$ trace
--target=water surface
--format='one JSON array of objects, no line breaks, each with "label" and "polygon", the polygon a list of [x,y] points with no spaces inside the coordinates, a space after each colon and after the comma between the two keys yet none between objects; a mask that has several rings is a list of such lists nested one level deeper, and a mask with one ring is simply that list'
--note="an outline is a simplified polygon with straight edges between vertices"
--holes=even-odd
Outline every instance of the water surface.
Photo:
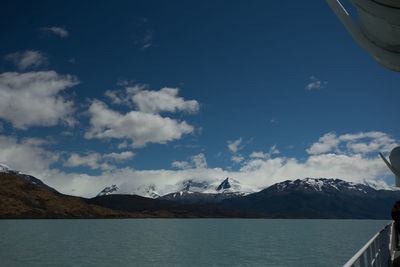
[{"label": "water surface", "polygon": [[0,266],[7,266],[341,266],[377,232],[390,221],[372,220],[290,220],[268,219],[128,219],[78,220],[0,220]]}]

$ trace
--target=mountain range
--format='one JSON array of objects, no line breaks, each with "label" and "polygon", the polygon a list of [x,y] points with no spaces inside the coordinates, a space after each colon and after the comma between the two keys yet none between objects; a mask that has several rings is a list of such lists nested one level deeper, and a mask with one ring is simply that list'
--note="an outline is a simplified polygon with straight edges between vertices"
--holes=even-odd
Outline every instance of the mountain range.
[{"label": "mountain range", "polygon": [[38,182],[35,177],[4,168],[0,169],[0,218],[6,219],[39,218],[153,218],[269,218],[273,217],[262,213],[221,207],[198,205],[186,205],[165,200],[160,200],[143,197],[135,195],[106,195],[88,199],[79,197],[65,195],[48,186],[42,182]]},{"label": "mountain range", "polygon": [[[241,185],[236,179],[226,178],[221,181],[211,183],[203,181],[189,179],[181,182],[173,187],[179,190],[161,196],[154,185],[140,187],[141,192],[145,193],[148,197],[139,196],[134,194],[119,194],[120,190],[117,185],[112,185],[103,189],[96,197],[88,199],[63,195],[34,177],[0,166],[0,183],[2,190],[0,197],[0,218],[70,218],[149,217],[208,218],[212,217],[269,218],[332,218],[343,219],[389,219],[392,206],[394,202],[400,199],[400,190],[394,190],[378,189],[366,184],[356,184],[338,179],[316,178],[310,178],[290,180],[275,184],[258,192],[250,192],[249,187]],[[72,205],[59,204],[68,201]],[[80,207],[79,212],[73,206]]]}]

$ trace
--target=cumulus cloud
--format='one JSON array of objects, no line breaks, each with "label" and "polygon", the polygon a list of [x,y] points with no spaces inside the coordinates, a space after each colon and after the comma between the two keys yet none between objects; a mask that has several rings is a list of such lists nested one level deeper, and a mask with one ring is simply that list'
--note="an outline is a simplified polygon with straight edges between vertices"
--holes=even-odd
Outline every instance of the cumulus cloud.
[{"label": "cumulus cloud", "polygon": [[40,52],[39,51],[27,50],[28,51],[21,52],[17,52],[9,54],[5,56],[5,59],[10,61],[14,63],[19,69],[19,70],[23,71],[29,68],[35,68],[39,67],[48,63],[48,61],[47,57]]},{"label": "cumulus cloud", "polygon": [[269,150],[267,153],[265,153],[261,151],[256,152],[252,152],[249,156],[251,157],[249,158],[256,158],[267,159],[271,157],[273,155],[278,154],[280,153],[278,149],[277,150],[276,145],[273,145]]},{"label": "cumulus cloud", "polygon": [[306,150],[308,154],[317,154],[324,153],[330,151],[334,148],[338,148],[337,147],[340,142],[335,133],[328,133],[323,136],[319,138],[318,142],[314,143],[311,147]]},{"label": "cumulus cloud", "polygon": [[192,156],[189,161],[176,161],[172,162],[171,166],[175,168],[182,169],[203,169],[207,168],[207,161],[205,156],[203,153],[199,153],[199,154]]},{"label": "cumulus cloud", "polygon": [[92,153],[85,156],[80,156],[80,155],[76,153],[72,153],[68,159],[63,165],[69,167],[88,166],[92,169],[95,169],[110,170],[115,168],[115,166],[110,165],[107,163],[100,163],[101,159],[102,161],[102,156],[98,153]]},{"label": "cumulus cloud", "polygon": [[84,137],[88,139],[95,138],[119,138],[117,139],[126,138],[132,140],[132,147],[144,147],[148,143],[159,143],[163,144],[169,141],[180,139],[182,135],[192,133],[194,128],[185,122],[186,121],[181,122],[167,117],[163,117],[157,114],[146,113],[139,111],[131,111],[125,114],[122,114],[116,111],[110,109],[102,102],[95,100],[91,105],[88,112],[90,116],[90,123],[91,127],[86,133]]},{"label": "cumulus cloud", "polygon": [[144,84],[139,84],[132,86],[125,87],[125,92],[121,90],[107,90],[105,94],[112,102],[114,104],[126,105],[131,107],[135,106],[139,112],[158,114],[164,112],[175,112],[182,111],[190,113],[195,113],[199,111],[200,105],[196,100],[186,100],[182,97],[178,96],[179,92],[179,88],[171,88],[165,87],[157,91],[155,90],[144,90],[149,86]]},{"label": "cumulus cloud", "polygon": [[309,154],[319,154],[328,152],[345,153],[359,153],[363,154],[382,151],[383,152],[387,152],[397,145],[397,142],[391,137],[387,134],[382,132],[375,131],[371,132],[364,132],[356,134],[346,134],[339,136],[332,132],[328,133],[323,136],[315,143],[311,145],[311,147],[306,150]]},{"label": "cumulus cloud", "polygon": [[236,163],[240,163],[240,162],[244,161],[244,157],[241,155],[235,155],[231,157],[231,160]]},{"label": "cumulus cloud", "polygon": [[190,166],[189,162],[185,161],[173,161],[171,164],[172,167],[180,169],[186,169],[190,168]]},{"label": "cumulus cloud", "polygon": [[240,136],[240,138],[234,141],[228,141],[228,148],[231,152],[235,153],[242,148],[238,147],[240,146],[242,142],[242,138]]},{"label": "cumulus cloud", "polygon": [[88,153],[84,156],[82,156],[77,153],[71,153],[68,159],[64,163],[63,165],[69,167],[88,166],[92,169],[112,170],[116,168],[116,166],[109,164],[109,161],[122,162],[127,160],[133,158],[134,153],[129,151],[118,153],[114,152],[102,155],[98,153]]},{"label": "cumulus cloud", "polygon": [[118,153],[114,152],[107,154],[106,153],[103,157],[106,159],[109,159],[120,162],[123,161],[130,159],[134,157],[134,153],[130,151],[123,151],[125,152]]},{"label": "cumulus cloud", "polygon": [[118,145],[118,149],[123,149],[128,147],[128,142],[124,141],[119,144]]},{"label": "cumulus cloud", "polygon": [[311,76],[309,79],[309,83],[305,86],[305,90],[312,90],[325,88],[328,83],[327,81],[322,81],[315,77],[316,76]]},{"label": "cumulus cloud", "polygon": [[61,38],[65,38],[69,36],[69,32],[63,27],[56,27],[52,26],[54,27],[42,27],[41,30],[45,32],[49,32],[57,35],[61,37]]},{"label": "cumulus cloud", "polygon": [[162,88],[161,90],[157,91],[142,90],[134,94],[132,98],[133,103],[137,106],[138,110],[148,113],[152,113],[157,114],[161,112],[168,111],[166,112],[186,111],[192,113],[196,113],[199,109],[199,105],[197,101],[193,100],[185,101],[182,97],[178,97],[179,89],[177,88]]},{"label": "cumulus cloud", "polygon": [[39,72],[32,72],[24,73],[8,72],[0,74],[0,118],[12,123],[15,128],[22,129],[26,129],[31,126],[53,126],[62,121],[72,126],[75,121],[72,117],[73,109],[73,101],[67,99],[60,94],[62,91],[79,83],[78,79],[74,76],[68,75],[60,75],[53,71],[41,71]]},{"label": "cumulus cloud", "polygon": [[195,167],[198,168],[207,168],[207,163],[205,155],[202,153],[199,154],[192,157],[192,162],[193,162]]}]

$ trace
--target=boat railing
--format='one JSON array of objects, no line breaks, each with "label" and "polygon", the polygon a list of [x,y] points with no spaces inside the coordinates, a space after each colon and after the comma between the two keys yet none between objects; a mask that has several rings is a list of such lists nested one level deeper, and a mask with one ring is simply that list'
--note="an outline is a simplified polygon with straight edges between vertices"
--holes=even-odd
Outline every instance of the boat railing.
[{"label": "boat railing", "polygon": [[354,255],[348,262],[344,264],[344,267],[349,267],[358,266],[362,267],[371,266],[392,266],[392,255],[391,251],[394,251],[397,236],[394,233],[396,232],[393,226],[393,221],[387,225],[383,229],[376,234]]}]

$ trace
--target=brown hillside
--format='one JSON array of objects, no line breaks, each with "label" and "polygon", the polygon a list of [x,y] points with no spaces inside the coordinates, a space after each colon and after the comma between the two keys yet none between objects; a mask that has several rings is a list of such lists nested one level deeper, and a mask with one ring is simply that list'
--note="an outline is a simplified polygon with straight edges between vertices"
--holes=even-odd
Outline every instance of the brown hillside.
[{"label": "brown hillside", "polygon": [[77,197],[57,195],[52,192],[30,183],[22,178],[15,175],[0,173],[0,218],[105,218],[128,217],[133,217],[134,214],[116,211],[93,205],[89,205]]}]

